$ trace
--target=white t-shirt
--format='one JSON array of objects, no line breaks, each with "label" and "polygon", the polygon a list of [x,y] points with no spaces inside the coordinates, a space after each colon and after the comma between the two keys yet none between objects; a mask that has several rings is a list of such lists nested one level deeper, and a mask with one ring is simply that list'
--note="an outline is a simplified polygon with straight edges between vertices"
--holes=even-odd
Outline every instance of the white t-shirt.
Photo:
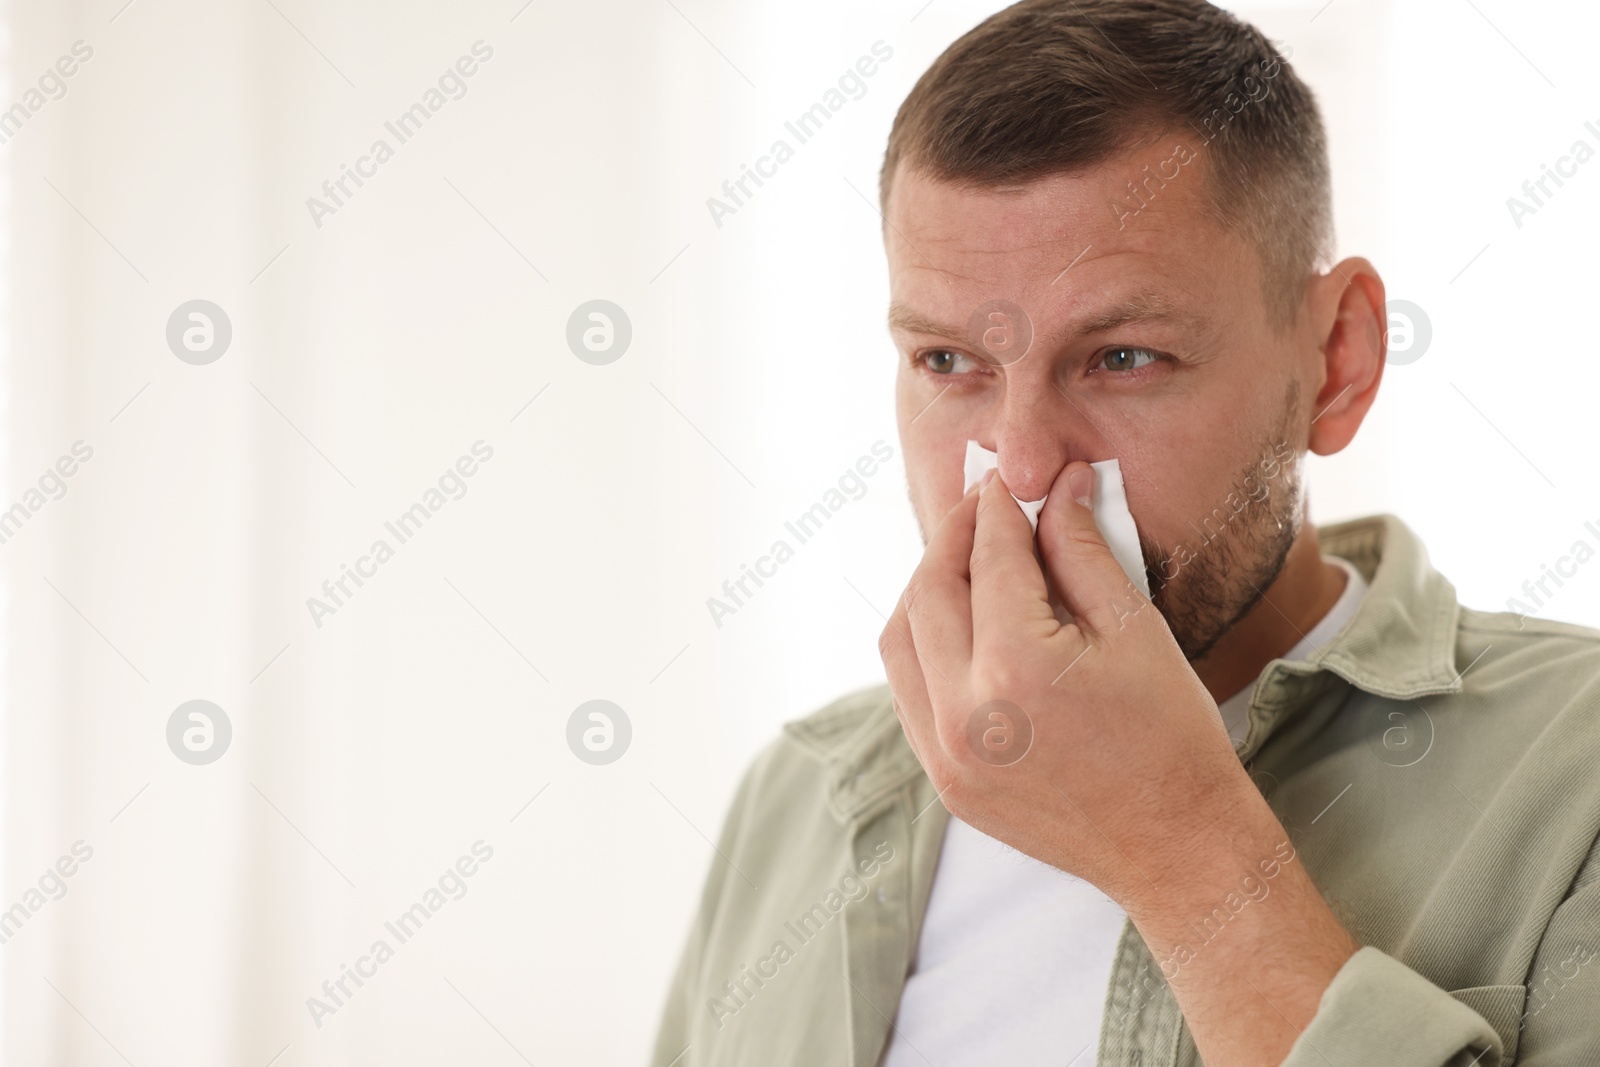
[{"label": "white t-shirt", "polygon": [[[1125,912],[1093,885],[1025,855],[952,816],[948,823],[917,948],[881,1067],[988,1067],[993,1064],[1091,1067],[1095,1063],[1105,999]],[[1282,659],[1302,659],[1334,638],[1354,614],[1368,585],[1342,557],[1323,556],[1346,570],[1349,580],[1334,607]],[[1218,705],[1224,722],[1236,742],[1245,736],[1252,684]]]}]

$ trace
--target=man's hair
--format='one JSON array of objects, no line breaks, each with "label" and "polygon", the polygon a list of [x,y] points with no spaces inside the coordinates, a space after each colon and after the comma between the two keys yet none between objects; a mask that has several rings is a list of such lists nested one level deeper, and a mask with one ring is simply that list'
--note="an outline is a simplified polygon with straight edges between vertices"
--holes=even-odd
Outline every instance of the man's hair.
[{"label": "man's hair", "polygon": [[[1292,322],[1307,276],[1332,260],[1331,185],[1324,130],[1314,97],[1267,38],[1252,26],[1202,0],[1024,0],[991,16],[951,45],[920,78],[895,117],[880,177],[880,202],[886,217],[897,166],[942,181],[985,189],[1087,168],[1160,135],[1178,130],[1191,151],[1208,162],[1203,176],[1215,220],[1251,240],[1261,259],[1264,295],[1276,326]],[[1165,183],[1132,173],[1127,205],[1135,209]]]}]

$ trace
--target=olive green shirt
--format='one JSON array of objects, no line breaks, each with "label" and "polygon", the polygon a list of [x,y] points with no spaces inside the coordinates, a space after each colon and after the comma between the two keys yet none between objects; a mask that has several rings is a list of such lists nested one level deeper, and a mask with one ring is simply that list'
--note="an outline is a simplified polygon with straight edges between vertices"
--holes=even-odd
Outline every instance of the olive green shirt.
[{"label": "olive green shirt", "polygon": [[[1413,533],[1395,517],[1379,516],[1320,529],[1322,551],[1348,559],[1370,583],[1358,611],[1337,637],[1303,661],[1272,660],[1255,683],[1240,757],[1283,823],[1300,861],[1346,927],[1363,946],[1339,971],[1285,1062],[1286,1067],[1589,1067],[1600,1062],[1600,634],[1574,625],[1464,609]],[[852,694],[786,728],[754,761],[736,792],[668,998],[652,1061],[655,1067],[815,1065],[873,1067],[882,1055],[918,939],[948,815],[905,740],[884,685]],[[1157,962],[1130,923],[1124,925],[1104,1005],[1099,1067],[1190,1067],[1200,1060]]]}]

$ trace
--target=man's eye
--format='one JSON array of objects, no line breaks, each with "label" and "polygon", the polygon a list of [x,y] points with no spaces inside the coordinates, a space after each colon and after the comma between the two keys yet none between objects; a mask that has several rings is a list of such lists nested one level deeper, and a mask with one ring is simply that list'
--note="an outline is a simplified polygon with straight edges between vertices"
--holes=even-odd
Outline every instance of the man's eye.
[{"label": "man's eye", "polygon": [[939,375],[949,375],[957,372],[961,367],[961,361],[972,362],[966,357],[950,350],[933,350],[922,354],[920,359],[930,372]]},{"label": "man's eye", "polygon": [[1102,358],[1103,369],[1114,371],[1125,371],[1134,370],[1153,362],[1156,357],[1147,349],[1132,347],[1119,347],[1106,350]]}]

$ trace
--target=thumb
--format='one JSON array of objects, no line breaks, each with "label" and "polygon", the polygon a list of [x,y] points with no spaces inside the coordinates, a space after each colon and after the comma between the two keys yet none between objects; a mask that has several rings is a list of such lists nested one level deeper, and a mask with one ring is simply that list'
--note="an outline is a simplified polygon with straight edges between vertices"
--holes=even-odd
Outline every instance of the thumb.
[{"label": "thumb", "polygon": [[1120,618],[1138,605],[1129,605],[1129,598],[1141,596],[1116,560],[1094,518],[1092,507],[1096,475],[1087,462],[1073,461],[1058,474],[1039,519],[1038,540],[1048,580],[1075,621],[1094,633],[1116,628]]}]

